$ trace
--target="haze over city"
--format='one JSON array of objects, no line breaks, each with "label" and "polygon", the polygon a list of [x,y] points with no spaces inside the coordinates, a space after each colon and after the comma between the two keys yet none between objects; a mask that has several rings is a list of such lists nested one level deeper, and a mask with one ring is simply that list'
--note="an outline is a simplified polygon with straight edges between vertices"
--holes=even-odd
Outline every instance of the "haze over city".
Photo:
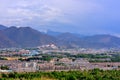
[{"label": "haze over city", "polygon": [[120,35],[119,28],[120,30],[119,24],[120,26],[120,9],[119,11],[120,5],[119,6],[120,2],[119,0],[0,0],[0,23],[1,24],[8,26],[20,26],[24,27],[29,26],[40,31],[44,31],[49,29],[55,31],[64,32],[68,32],[84,34],[110,34],[119,36]]}]

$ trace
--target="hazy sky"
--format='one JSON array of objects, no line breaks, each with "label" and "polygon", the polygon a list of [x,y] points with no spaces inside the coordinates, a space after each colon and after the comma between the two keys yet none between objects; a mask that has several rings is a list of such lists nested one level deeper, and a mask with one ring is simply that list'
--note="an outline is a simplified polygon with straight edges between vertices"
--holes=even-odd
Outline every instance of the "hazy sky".
[{"label": "hazy sky", "polygon": [[0,24],[1,24],[9,26],[15,25],[13,26],[30,26],[36,29],[40,30],[44,30],[51,29],[49,30],[59,31],[72,32],[84,34],[109,34],[120,35],[120,0],[0,0]]}]

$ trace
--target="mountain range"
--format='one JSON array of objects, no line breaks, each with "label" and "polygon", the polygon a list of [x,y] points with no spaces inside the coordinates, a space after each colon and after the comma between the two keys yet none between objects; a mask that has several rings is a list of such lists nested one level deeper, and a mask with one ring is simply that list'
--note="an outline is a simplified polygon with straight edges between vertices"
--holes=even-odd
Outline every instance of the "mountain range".
[{"label": "mountain range", "polygon": [[0,30],[6,29],[7,27],[3,25],[0,25]]},{"label": "mountain range", "polygon": [[112,47],[116,48],[120,47],[120,38],[115,36],[110,35],[106,35],[102,34],[102,35],[84,36],[77,34],[67,32],[65,33],[50,31],[49,31],[46,33],[41,32],[34,29],[30,27],[20,27],[18,28],[14,26],[10,27],[5,27],[7,26],[0,25],[0,48],[4,48],[17,47],[34,47],[48,44],[52,44],[51,43],[56,45],[60,47],[67,48],[80,48],[78,47],[87,48],[114,48]]}]

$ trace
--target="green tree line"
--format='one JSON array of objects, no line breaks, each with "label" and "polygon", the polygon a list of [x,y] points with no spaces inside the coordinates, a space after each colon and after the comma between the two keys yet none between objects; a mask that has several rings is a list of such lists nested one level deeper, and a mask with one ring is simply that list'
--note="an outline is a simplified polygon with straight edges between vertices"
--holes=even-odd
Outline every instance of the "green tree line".
[{"label": "green tree line", "polygon": [[[17,72],[11,73],[6,73],[8,74],[4,73],[1,73],[1,75],[0,80],[116,80],[120,80],[120,70],[105,70],[107,71],[96,69],[92,69],[94,70],[82,71],[61,71],[45,72],[37,72],[21,73],[15,73]],[[43,78],[44,76],[44,79]]]}]

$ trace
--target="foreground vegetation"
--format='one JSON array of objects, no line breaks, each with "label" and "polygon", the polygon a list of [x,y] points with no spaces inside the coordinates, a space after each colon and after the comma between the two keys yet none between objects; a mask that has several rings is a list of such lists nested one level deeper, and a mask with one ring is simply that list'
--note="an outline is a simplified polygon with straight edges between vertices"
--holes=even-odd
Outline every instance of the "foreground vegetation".
[{"label": "foreground vegetation", "polygon": [[17,72],[11,73],[1,73],[0,78],[0,80],[120,80],[120,70],[109,70],[105,71],[97,69],[93,69],[95,70],[83,71],[67,71],[55,72],[57,71],[49,72],[39,72],[23,73],[15,73]]}]

